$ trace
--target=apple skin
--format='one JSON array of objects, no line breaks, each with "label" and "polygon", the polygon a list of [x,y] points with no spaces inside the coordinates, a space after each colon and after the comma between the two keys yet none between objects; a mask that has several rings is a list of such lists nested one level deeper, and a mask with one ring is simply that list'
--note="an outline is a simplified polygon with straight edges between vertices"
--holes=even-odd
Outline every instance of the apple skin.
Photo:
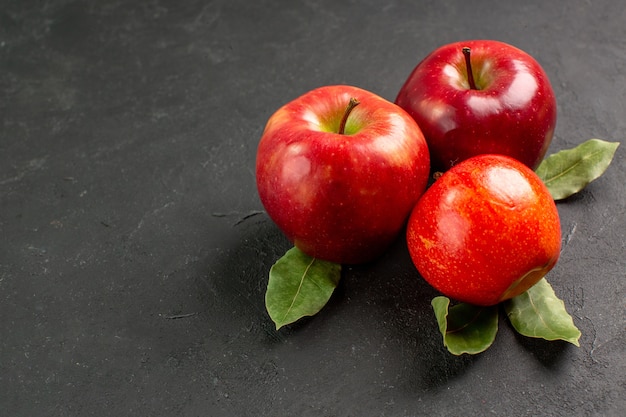
[{"label": "apple skin", "polygon": [[[379,256],[402,232],[409,214],[426,187],[430,169],[428,148],[422,133],[413,119],[403,110],[391,102],[363,89],[342,85],[333,85],[315,89],[286,104],[275,112],[268,121],[257,149],[256,170],[257,187],[260,199],[270,217],[296,247],[312,257],[343,264],[355,264],[367,262]],[[352,110],[347,120],[345,134],[337,134],[339,124],[351,98],[355,98],[361,103]]]},{"label": "apple skin", "polygon": [[475,305],[490,306],[523,293],[553,268],[559,258],[561,245],[561,228],[556,206],[547,188],[535,173],[517,160],[501,155],[480,155],[466,160],[453,167],[436,180],[420,199],[411,214],[407,227],[407,243],[411,257],[421,276],[433,287],[450,298]]},{"label": "apple skin", "polygon": [[[395,102],[415,119],[425,135],[431,154],[431,163],[435,169],[443,171],[469,157],[481,154],[504,154],[519,160],[532,169],[536,168],[543,158],[551,142],[556,125],[557,107],[554,93],[546,73],[534,58],[518,48],[498,41],[480,40],[469,40],[442,46],[431,53],[416,66],[400,90]],[[477,89],[470,89],[463,47],[469,47],[471,51],[471,65]]]}]

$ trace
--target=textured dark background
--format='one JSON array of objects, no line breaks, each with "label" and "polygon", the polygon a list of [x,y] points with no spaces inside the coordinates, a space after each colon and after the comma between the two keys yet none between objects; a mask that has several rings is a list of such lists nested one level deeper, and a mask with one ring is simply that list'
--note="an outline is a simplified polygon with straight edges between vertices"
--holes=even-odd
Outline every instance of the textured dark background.
[{"label": "textured dark background", "polygon": [[[626,12],[621,1],[343,1],[328,0],[286,1],[217,0],[213,1],[17,0],[0,2],[0,414],[4,416],[461,416],[619,416],[626,407],[626,239],[625,140],[626,124]],[[529,52],[543,65],[553,84],[559,105],[558,125],[550,153],[572,147],[592,137],[623,142],[606,174],[578,195],[560,204],[564,242],[561,260],[548,278],[583,333],[580,347],[519,337],[503,319],[494,345],[482,355],[453,357],[443,349],[429,302],[435,294],[416,274],[401,240],[375,264],[345,269],[340,286],[321,314],[276,332],[263,307],[268,268],[291,246],[262,211],[255,188],[254,167],[256,147],[266,120],[280,105],[317,86],[344,83],[366,88],[392,101],[416,62],[440,44],[470,38],[491,38],[509,42]]]}]

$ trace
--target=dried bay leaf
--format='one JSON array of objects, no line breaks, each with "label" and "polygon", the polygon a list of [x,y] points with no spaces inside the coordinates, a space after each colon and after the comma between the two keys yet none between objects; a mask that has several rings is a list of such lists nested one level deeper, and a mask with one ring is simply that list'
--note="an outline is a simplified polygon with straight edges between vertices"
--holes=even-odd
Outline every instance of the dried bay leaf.
[{"label": "dried bay leaf", "polygon": [[574,324],[572,318],[566,310],[563,301],[558,298],[547,280],[543,278],[526,292],[518,296],[504,302],[504,308],[513,327],[522,335],[550,340],[563,340],[578,346],[581,333]]},{"label": "dried bay leaf", "polygon": [[545,158],[536,170],[536,174],[541,178],[548,188],[554,200],[562,200],[580,191],[588,184],[602,175],[609,166],[618,147],[620,142],[609,142],[598,139],[591,139],[571,149],[560,151]]},{"label": "dried bay leaf", "polygon": [[449,352],[455,355],[460,355],[464,353],[473,354],[481,353],[490,347],[495,339],[498,328],[498,306],[483,307],[462,303],[449,307],[450,301],[447,297],[439,296],[431,301],[444,343]]},{"label": "dried bay leaf", "polygon": [[265,299],[266,308],[277,329],[283,326],[294,322],[303,317],[317,314],[326,304],[330,298],[340,279],[341,271],[341,265],[336,263],[321,260],[311,257],[294,247],[285,253],[270,269],[269,279]]}]

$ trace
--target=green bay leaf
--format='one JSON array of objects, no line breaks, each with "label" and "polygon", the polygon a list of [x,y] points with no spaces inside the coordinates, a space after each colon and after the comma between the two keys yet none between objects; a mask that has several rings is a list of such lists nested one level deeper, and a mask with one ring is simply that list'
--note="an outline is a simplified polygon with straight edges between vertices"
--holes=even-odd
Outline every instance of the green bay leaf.
[{"label": "green bay leaf", "polygon": [[536,174],[541,178],[548,188],[554,200],[564,199],[580,191],[588,184],[602,175],[611,163],[619,142],[609,142],[598,139],[591,139],[571,149],[560,151],[545,158],[536,170]]},{"label": "green bay leaf", "polygon": [[495,338],[498,327],[498,306],[483,307],[462,303],[449,307],[451,301],[446,297],[440,296],[434,298],[431,303],[435,313],[444,344],[451,354],[460,355],[464,353],[473,354],[481,353],[491,346]]},{"label": "green bay leaf", "polygon": [[574,325],[573,320],[565,308],[564,302],[557,297],[552,287],[544,277],[526,292],[518,296],[504,302],[504,308],[513,327],[522,335],[549,340],[563,340],[578,346],[581,333],[578,328]]},{"label": "green bay leaf", "polygon": [[270,317],[276,325],[276,329],[296,321],[303,317],[315,315],[326,305],[338,283],[341,275],[341,265],[336,263],[321,260],[311,257],[294,247],[286,252],[270,269],[268,284],[265,297],[266,308]]}]

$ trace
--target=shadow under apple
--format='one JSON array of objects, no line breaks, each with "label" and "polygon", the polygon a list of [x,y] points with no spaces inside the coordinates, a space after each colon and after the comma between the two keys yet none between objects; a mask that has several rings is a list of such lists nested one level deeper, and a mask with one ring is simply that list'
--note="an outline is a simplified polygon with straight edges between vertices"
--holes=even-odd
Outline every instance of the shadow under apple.
[{"label": "shadow under apple", "polygon": [[[298,355],[302,355],[300,360],[306,363],[327,360],[308,356],[322,357],[327,351],[344,352],[347,365],[354,363],[373,368],[358,370],[367,378],[375,378],[375,367],[388,369],[384,376],[411,391],[435,390],[472,367],[478,357],[470,355],[455,356],[449,353],[444,346],[430,301],[439,294],[420,277],[410,258],[403,233],[381,257],[367,264],[342,266],[342,278],[329,301],[314,317],[305,317],[278,330],[267,314],[264,297],[270,268],[292,245],[264,213],[246,218],[243,222],[229,219],[237,240],[212,261],[213,267],[208,276],[200,278],[199,288],[205,288],[198,296],[204,298],[208,313],[216,316],[211,321],[221,321],[227,338],[239,338],[251,349],[262,349],[276,355],[285,355],[297,362]],[[346,350],[351,346],[358,354]]]}]

